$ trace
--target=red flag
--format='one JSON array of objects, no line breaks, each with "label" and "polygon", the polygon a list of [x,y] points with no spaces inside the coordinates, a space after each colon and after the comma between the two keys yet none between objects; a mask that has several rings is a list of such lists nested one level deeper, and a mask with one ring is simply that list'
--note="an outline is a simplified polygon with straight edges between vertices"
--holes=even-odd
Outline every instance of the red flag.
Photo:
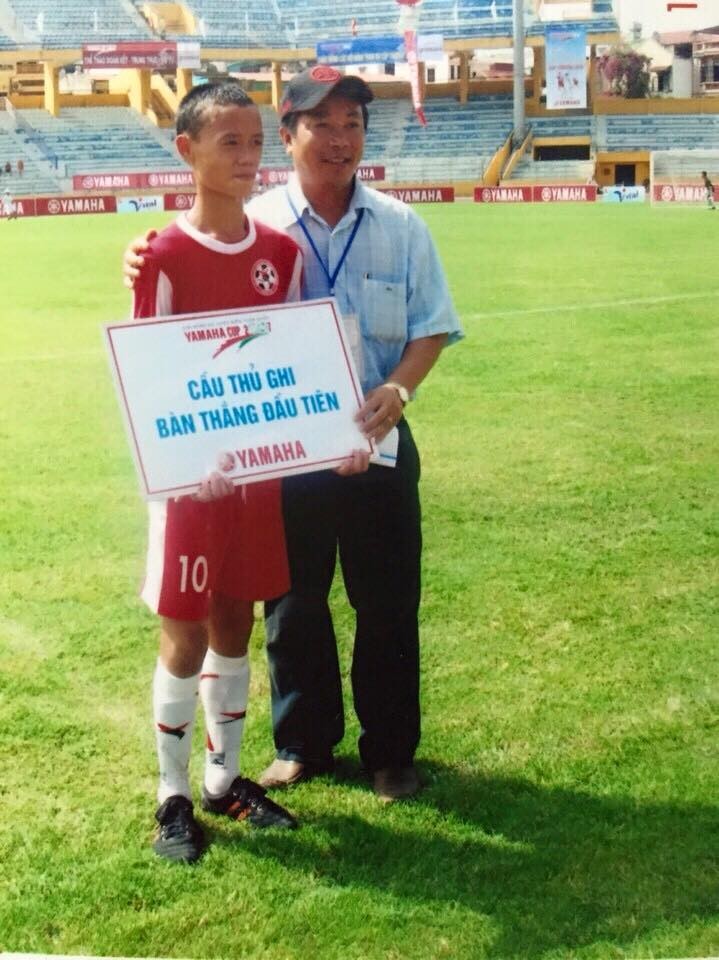
[{"label": "red flag", "polygon": [[416,40],[416,33],[412,30],[408,30],[404,32],[406,58],[410,68],[410,80],[414,110],[419,121],[422,126],[427,126],[427,121],[423,109],[420,90]]}]

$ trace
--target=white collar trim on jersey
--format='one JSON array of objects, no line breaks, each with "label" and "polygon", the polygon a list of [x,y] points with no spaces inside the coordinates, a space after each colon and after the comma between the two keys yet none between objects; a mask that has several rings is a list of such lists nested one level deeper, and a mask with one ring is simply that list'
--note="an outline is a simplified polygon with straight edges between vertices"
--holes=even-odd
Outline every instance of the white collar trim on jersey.
[{"label": "white collar trim on jersey", "polygon": [[215,252],[228,255],[238,254],[252,247],[256,240],[256,229],[253,219],[246,214],[248,225],[248,235],[244,240],[231,244],[220,241],[201,232],[191,225],[187,218],[187,214],[183,211],[176,220],[178,226],[184,233],[203,246]]}]

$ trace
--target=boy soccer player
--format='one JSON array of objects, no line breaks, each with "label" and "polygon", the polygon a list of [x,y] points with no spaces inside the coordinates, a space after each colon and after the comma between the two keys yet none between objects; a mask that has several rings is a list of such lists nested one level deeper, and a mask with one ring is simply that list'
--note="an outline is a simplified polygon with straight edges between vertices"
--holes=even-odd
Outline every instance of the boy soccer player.
[{"label": "boy soccer player", "polygon": [[[239,755],[249,687],[248,643],[253,621],[253,601],[279,596],[289,587],[279,480],[234,487],[219,473],[210,474],[194,497],[151,503],[147,571],[142,597],[161,618],[160,651],[153,683],[153,712],[160,772],[155,853],[170,860],[195,861],[203,853],[204,835],[194,816],[188,773],[192,734],[198,691],[206,715],[207,745],[201,808],[258,826],[296,827],[294,817],[266,797],[263,788],[239,775]],[[197,193],[194,206],[152,240],[134,296],[134,317],[141,318],[277,303],[299,299],[302,261],[298,246],[290,238],[247,217],[243,206],[253,187],[262,151],[263,136],[259,110],[236,83],[196,86],[181,102],[177,117],[176,149],[193,170]]]}]

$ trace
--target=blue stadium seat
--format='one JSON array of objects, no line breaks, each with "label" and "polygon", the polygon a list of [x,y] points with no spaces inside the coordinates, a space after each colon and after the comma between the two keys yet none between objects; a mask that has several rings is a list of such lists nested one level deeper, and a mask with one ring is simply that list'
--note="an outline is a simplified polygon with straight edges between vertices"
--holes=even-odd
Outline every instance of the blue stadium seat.
[{"label": "blue stadium seat", "polygon": [[59,117],[54,117],[43,110],[20,110],[17,115],[28,125],[32,133],[47,151],[57,156],[70,176],[81,173],[185,169],[176,153],[170,137],[159,131],[130,108],[116,107],[63,109]]},{"label": "blue stadium seat", "polygon": [[144,21],[132,8],[128,8],[121,0],[32,0],[9,0],[9,6],[16,19],[13,25],[22,38],[21,45],[37,46],[40,42],[44,48],[78,47],[85,42],[107,42],[136,39],[150,39],[151,33]]}]

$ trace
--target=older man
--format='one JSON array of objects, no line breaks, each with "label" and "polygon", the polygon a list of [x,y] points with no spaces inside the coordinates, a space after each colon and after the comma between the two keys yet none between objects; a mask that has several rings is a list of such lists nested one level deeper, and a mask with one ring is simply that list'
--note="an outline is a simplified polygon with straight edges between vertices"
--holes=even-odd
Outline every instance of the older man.
[{"label": "older man", "polygon": [[359,748],[364,767],[372,776],[376,792],[386,801],[413,794],[420,787],[413,760],[420,734],[418,608],[419,604],[421,538],[418,488],[419,458],[403,411],[414,391],[433,366],[445,344],[462,336],[438,257],[426,226],[409,207],[363,186],[356,175],[363,153],[371,90],[360,78],[343,76],[331,67],[316,66],[291,79],[282,101],[280,134],[295,169],[289,183],[255,200],[250,208],[256,217],[289,233],[304,249],[304,297],[336,296],[353,343],[366,400],[360,412],[366,433],[379,441],[398,428],[397,466],[372,465],[367,473],[341,478],[328,471],[288,478],[282,488],[292,587],[289,593],[266,605],[273,722],[277,758],[260,778],[264,786],[283,786],[332,769],[334,747],[344,735],[344,715],[335,636],[327,600],[338,552],[347,595],[357,617],[351,676],[354,704],[361,727]]}]

